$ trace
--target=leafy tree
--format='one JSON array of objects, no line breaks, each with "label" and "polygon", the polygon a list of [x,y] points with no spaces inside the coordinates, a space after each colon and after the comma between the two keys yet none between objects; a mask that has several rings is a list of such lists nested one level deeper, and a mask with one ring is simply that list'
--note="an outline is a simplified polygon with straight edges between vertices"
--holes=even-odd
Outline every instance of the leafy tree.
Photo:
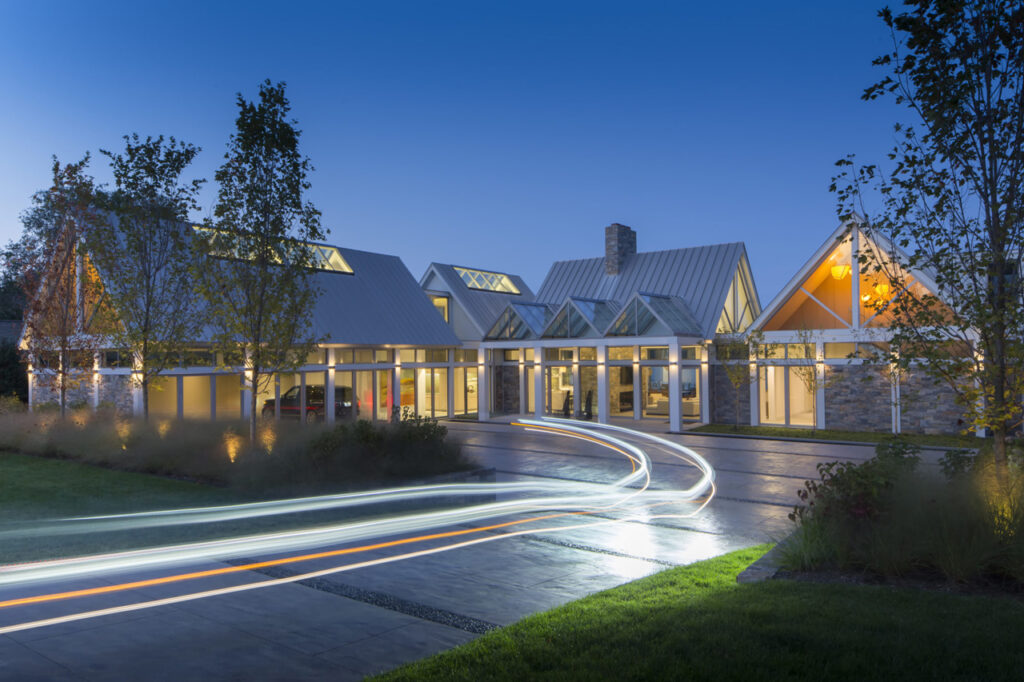
[{"label": "leafy tree", "polygon": [[283,83],[273,84],[268,80],[260,85],[258,101],[248,102],[239,93],[236,132],[231,136],[224,163],[215,174],[220,187],[213,218],[202,232],[199,247],[220,258],[199,268],[197,279],[217,328],[216,343],[226,356],[242,354],[249,391],[250,437],[255,439],[258,416],[257,395],[270,387],[275,373],[297,369],[316,342],[312,325],[312,309],[319,293],[312,275],[313,254],[305,242],[326,238],[320,224],[320,213],[303,195],[310,187],[307,177],[313,166],[299,151],[297,122],[288,118],[290,107]]},{"label": "leafy tree", "polygon": [[[753,331],[745,336],[727,337],[715,344],[716,356],[733,389],[734,407],[735,412],[734,429],[738,429],[740,422],[740,412],[741,396],[750,386],[755,377],[750,366],[752,360],[760,348],[765,346],[762,331]],[[750,409],[755,409],[755,405],[751,405]]]},{"label": "leafy tree", "polygon": [[125,351],[134,359],[134,379],[142,386],[143,415],[148,418],[150,389],[154,378],[164,371],[177,366],[187,345],[195,342],[202,326],[201,310],[193,294],[190,229],[187,223],[190,211],[198,210],[198,195],[204,180],[181,181],[181,176],[199,151],[198,147],[163,136],[143,140],[134,134],[126,137],[124,154],[101,150],[109,159],[114,179],[114,191],[99,194],[98,203],[104,210],[104,220],[98,221],[86,238],[89,255],[101,275],[105,302],[116,314],[117,323],[109,327],[109,340],[112,347]]},{"label": "leafy tree", "polygon": [[[898,247],[907,254],[863,252],[858,256],[871,275],[887,278],[896,298],[881,304],[891,318],[893,361],[905,367],[923,358],[926,373],[952,387],[973,426],[993,430],[996,464],[1005,468],[1007,435],[1020,420],[1020,398],[1024,388],[1024,309],[1020,290],[1021,256],[1024,245],[1024,4],[1017,0],[908,0],[902,11],[882,10],[879,14],[891,31],[893,50],[873,61],[888,73],[863,93],[865,101],[888,96],[908,108],[914,125],[896,125],[897,142],[889,154],[892,167],[884,170],[874,165],[855,167],[851,156],[839,162],[840,174],[832,181],[844,218],[859,210],[875,241]],[[929,292],[911,277],[913,268],[929,273],[938,290]]]},{"label": "leafy tree", "polygon": [[90,158],[87,154],[80,162],[62,165],[55,159],[52,167],[53,183],[49,190],[33,195],[33,207],[22,217],[25,228],[24,242],[37,235],[43,242],[20,249],[21,280],[27,300],[24,318],[27,352],[36,369],[35,382],[41,388],[51,388],[57,392],[62,415],[66,412],[69,393],[91,379],[97,335],[93,333],[97,319],[99,296],[96,280],[85,261],[81,246],[83,239],[98,218],[93,204],[95,194],[93,179],[85,172]]}]

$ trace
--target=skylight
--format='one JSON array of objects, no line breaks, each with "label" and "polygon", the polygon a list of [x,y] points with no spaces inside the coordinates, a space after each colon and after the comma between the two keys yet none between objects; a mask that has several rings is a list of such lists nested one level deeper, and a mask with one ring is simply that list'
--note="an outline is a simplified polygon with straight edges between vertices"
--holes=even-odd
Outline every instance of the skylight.
[{"label": "skylight", "polygon": [[491,291],[509,294],[520,294],[519,290],[513,283],[510,277],[504,274],[453,266],[456,272],[469,288],[486,291]]},{"label": "skylight", "polygon": [[[294,242],[295,245],[299,245],[308,249],[312,263],[312,267],[318,270],[350,274],[354,272],[336,247],[306,242]],[[216,237],[225,233],[218,229],[199,226],[192,226],[195,232],[205,236],[212,241],[210,255],[226,258],[248,259],[241,252],[241,244],[229,244],[225,247],[216,245]]]}]

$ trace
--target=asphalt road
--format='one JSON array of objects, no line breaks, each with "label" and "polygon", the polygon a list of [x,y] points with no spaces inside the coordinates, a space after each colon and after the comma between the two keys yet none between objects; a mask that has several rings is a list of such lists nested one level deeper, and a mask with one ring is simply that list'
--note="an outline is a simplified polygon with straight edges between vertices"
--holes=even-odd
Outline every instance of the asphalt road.
[{"label": "asphalt road", "polygon": [[[816,462],[837,459],[863,460],[873,455],[869,446],[815,444],[686,434],[668,437],[693,449],[710,461],[717,471],[717,497],[695,517],[672,517],[652,509],[648,517],[612,524],[577,523],[567,530],[502,538],[507,529],[488,531],[492,541],[391,563],[370,566],[307,580],[0,635],[0,680],[229,680],[358,679],[463,643],[494,627],[512,623],[525,616],[661,570],[784,536],[792,526],[786,517],[805,478],[814,476]],[[450,425],[470,456],[495,471],[496,481],[570,480],[609,483],[630,472],[628,460],[590,443],[531,433],[506,425],[468,423]],[[193,589],[209,590],[283,578],[339,565],[336,556],[203,578],[200,586],[158,585],[71,600],[0,608],[0,626],[175,596]],[[178,568],[0,589],[0,602],[45,592],[90,588],[181,572]],[[682,488],[693,484],[700,473],[664,452],[654,449],[652,488]],[[360,552],[359,562],[397,554],[392,547]],[[417,543],[418,550],[439,547],[451,540],[439,539]],[[225,568],[229,562],[209,562],[187,570]]]}]

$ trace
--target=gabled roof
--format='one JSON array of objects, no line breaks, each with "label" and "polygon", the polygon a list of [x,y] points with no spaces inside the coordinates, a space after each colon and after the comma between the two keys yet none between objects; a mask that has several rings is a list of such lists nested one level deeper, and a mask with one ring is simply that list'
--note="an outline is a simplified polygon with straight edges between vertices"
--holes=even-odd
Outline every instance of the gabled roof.
[{"label": "gabled roof", "polygon": [[617,275],[606,275],[604,257],[555,262],[537,294],[537,301],[552,303],[575,297],[609,300],[624,304],[639,292],[660,296],[675,297],[682,300],[696,324],[697,336],[713,337],[731,283],[740,263],[747,259],[743,242],[722,244],[634,254],[626,257]]},{"label": "gabled roof", "polygon": [[700,336],[702,332],[701,328],[689,311],[685,302],[678,297],[662,296],[638,292],[622,307],[622,312],[606,327],[605,334],[611,336],[626,336],[661,335],[668,334],[686,336]]},{"label": "gabled roof", "polygon": [[[500,315],[510,303],[533,302],[535,298],[533,292],[519,276],[492,270],[480,270],[436,262],[430,264],[420,280],[420,287],[425,286],[432,273],[437,275],[445,284],[447,289],[458,304],[462,308],[478,330],[481,338],[487,333]],[[519,294],[470,288],[456,268],[507,277]]]},{"label": "gabled roof", "polygon": [[317,271],[313,278],[323,291],[314,309],[313,319],[316,335],[327,335],[327,343],[379,345],[458,346],[462,344],[438,312],[399,257],[338,247],[339,251],[352,270],[352,274]]},{"label": "gabled roof", "polygon": [[520,302],[509,304],[497,317],[493,325],[484,333],[483,338],[490,339],[517,339],[538,338],[551,320],[554,314],[553,306],[535,303]]},{"label": "gabled roof", "polygon": [[[315,304],[312,315],[313,335],[328,344],[442,346],[461,346],[460,341],[440,316],[399,257],[321,244],[308,243],[322,268],[330,266],[332,270],[318,269],[313,272],[314,283],[322,292]],[[195,341],[201,343],[210,341],[214,336],[213,329],[208,326]],[[244,268],[244,261],[215,258],[217,262],[227,265],[235,263]],[[178,225],[190,236],[193,230],[187,225]],[[334,267],[336,262],[345,263],[345,268]],[[99,272],[101,280],[106,276]]]},{"label": "gabled roof", "polygon": [[559,338],[580,338],[601,336],[605,330],[615,318],[620,306],[613,301],[605,301],[576,297],[569,297],[557,311],[540,336]]},{"label": "gabled roof", "polygon": [[[841,242],[849,243],[849,236],[853,230],[857,230],[862,240],[866,237],[869,243],[860,245],[861,252],[873,247],[883,254],[895,255],[900,262],[907,262],[907,255],[882,234],[872,230],[859,215],[854,214],[853,218],[841,222],[797,272],[793,277],[763,309],[750,326],[750,329],[762,329],[803,286],[808,279],[837,248]],[[933,274],[925,269],[916,269],[908,273],[919,283],[935,295],[938,291]],[[856,258],[852,258],[851,264],[856,266]]]}]

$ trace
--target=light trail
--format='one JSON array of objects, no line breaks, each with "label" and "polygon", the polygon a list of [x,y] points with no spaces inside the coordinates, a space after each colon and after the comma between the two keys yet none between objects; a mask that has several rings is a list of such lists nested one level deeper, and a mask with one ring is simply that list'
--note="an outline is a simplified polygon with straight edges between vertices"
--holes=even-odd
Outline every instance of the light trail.
[{"label": "light trail", "polygon": [[[0,567],[0,586],[140,568],[164,567],[206,559],[286,551],[419,531],[428,528],[490,519],[516,513],[532,513],[562,509],[576,509],[453,531],[429,533],[371,544],[104,586],[0,601],[0,609],[91,596],[256,570],[273,566],[336,557],[442,539],[448,539],[558,518],[619,510],[623,517],[555,527],[530,528],[344,565],[275,580],[259,580],[245,584],[1,627],[0,634],[259,588],[402,560],[522,535],[578,529],[643,519],[630,517],[629,511],[693,501],[709,493],[696,510],[686,514],[665,514],[647,518],[679,518],[699,513],[711,500],[715,492],[713,468],[698,453],[663,438],[609,425],[593,424],[584,429],[569,420],[549,419],[517,422],[531,431],[554,434],[595,443],[623,455],[631,462],[632,472],[610,484],[579,483],[570,481],[536,483],[450,484],[404,488],[241,505],[69,519],[36,526],[37,533],[97,532],[187,524],[207,523],[445,496],[462,497],[504,493],[513,494],[542,493],[546,495],[389,518],[214,541]],[[593,433],[597,430],[613,431],[656,443],[670,454],[694,465],[703,473],[698,483],[685,490],[650,490],[651,459],[642,449],[615,436]],[[32,528],[0,532],[0,539],[30,532]]]}]

